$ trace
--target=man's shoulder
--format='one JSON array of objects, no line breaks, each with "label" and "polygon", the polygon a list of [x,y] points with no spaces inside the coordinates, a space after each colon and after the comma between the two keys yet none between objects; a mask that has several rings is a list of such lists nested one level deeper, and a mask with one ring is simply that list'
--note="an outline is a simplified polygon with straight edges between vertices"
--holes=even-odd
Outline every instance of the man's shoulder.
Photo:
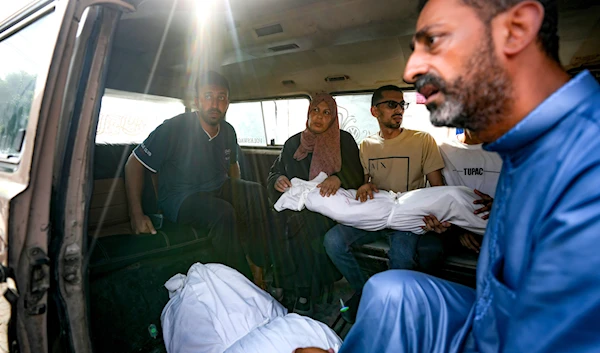
[{"label": "man's shoulder", "polygon": [[432,135],[427,132],[418,130],[406,129],[404,129],[404,131],[408,137],[416,139],[424,140],[428,141],[433,140],[433,139]]},{"label": "man's shoulder", "polygon": [[235,129],[230,123],[225,120],[222,120],[221,123],[221,129],[224,129],[224,131],[231,132],[235,133]]},{"label": "man's shoulder", "polygon": [[160,125],[167,129],[187,129],[191,124],[194,120],[194,113],[186,112],[167,119]]},{"label": "man's shoulder", "polygon": [[361,146],[366,145],[370,145],[381,144],[385,141],[384,139],[380,137],[379,133],[375,133],[373,134],[368,136],[361,141]]}]

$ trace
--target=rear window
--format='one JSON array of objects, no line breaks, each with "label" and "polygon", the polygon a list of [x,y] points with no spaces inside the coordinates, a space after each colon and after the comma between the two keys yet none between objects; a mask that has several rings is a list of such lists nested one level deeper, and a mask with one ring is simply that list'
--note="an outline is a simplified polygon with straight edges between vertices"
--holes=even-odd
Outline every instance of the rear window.
[{"label": "rear window", "polygon": [[292,98],[247,102],[231,103],[226,114],[226,120],[235,128],[239,146],[254,146],[283,145],[288,138],[305,129],[308,109],[310,103],[307,97]]},{"label": "rear window", "polygon": [[[372,93],[363,93],[359,94],[342,94],[333,96],[337,103],[341,129],[351,133],[358,145],[368,136],[378,133],[379,129],[378,120],[370,113]],[[404,93],[404,100],[409,103],[409,107],[405,112],[403,118],[402,127],[408,129],[428,132],[439,142],[447,138],[453,131],[444,127],[436,127],[431,124],[429,118],[429,112],[424,104],[417,104],[417,96],[416,91],[406,90]]]},{"label": "rear window", "polygon": [[118,91],[107,89],[105,94],[102,99],[99,119],[96,137],[96,144],[139,144],[157,127],[163,122],[168,119],[185,112],[185,107],[182,101],[171,98]]}]

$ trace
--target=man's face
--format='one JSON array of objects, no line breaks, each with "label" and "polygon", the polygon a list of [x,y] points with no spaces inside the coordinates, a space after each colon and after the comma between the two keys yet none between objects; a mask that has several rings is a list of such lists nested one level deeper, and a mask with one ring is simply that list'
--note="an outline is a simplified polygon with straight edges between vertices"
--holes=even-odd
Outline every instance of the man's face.
[{"label": "man's face", "polygon": [[[374,117],[376,117],[380,124],[388,128],[395,129],[399,129],[401,125],[404,112],[403,104],[394,104],[388,102],[404,103],[403,93],[396,91],[382,91],[383,98],[376,102],[375,101],[375,106],[371,107],[371,112]],[[390,107],[396,105],[393,109]]]},{"label": "man's face", "polygon": [[492,25],[485,25],[473,8],[464,4],[461,0],[430,0],[419,16],[416,33],[413,42],[414,50],[407,64],[404,76],[405,81],[414,83],[418,91],[426,97],[426,104],[431,114],[431,123],[437,126],[449,126],[467,128],[477,133],[488,128],[506,115],[512,100],[511,80],[495,52],[494,35],[500,35],[499,29],[496,34]]},{"label": "man's face", "polygon": [[207,85],[200,88],[198,97],[196,102],[199,110],[200,116],[203,120],[205,122],[210,125],[218,125],[224,118],[229,105],[228,92],[226,88],[213,85]]}]

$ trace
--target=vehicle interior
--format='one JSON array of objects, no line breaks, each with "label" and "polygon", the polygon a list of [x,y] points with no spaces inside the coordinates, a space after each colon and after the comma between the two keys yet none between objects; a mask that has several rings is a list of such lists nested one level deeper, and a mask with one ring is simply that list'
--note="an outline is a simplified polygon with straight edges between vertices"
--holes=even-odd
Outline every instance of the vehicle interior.
[{"label": "vehicle interior", "polygon": [[[236,129],[240,146],[239,159],[243,178],[266,185],[269,169],[287,138],[304,129],[309,99],[317,92],[333,93],[340,108],[340,125],[358,140],[378,131],[376,120],[369,115],[370,95],[377,87],[390,84],[406,89],[405,98],[413,105],[405,116],[404,127],[429,131],[438,142],[455,134],[456,130],[431,126],[426,108],[420,104],[412,86],[402,81],[403,69],[411,53],[410,44],[418,17],[417,0],[131,0],[136,11],[126,11],[120,17],[106,58],[107,72],[99,88],[103,94],[99,111],[90,111],[98,127],[91,136],[96,143],[89,146],[92,181],[87,189],[89,200],[86,220],[88,263],[88,284],[86,291],[92,347],[97,352],[164,352],[160,331],[160,314],[169,297],[163,284],[173,275],[185,272],[195,262],[211,262],[215,257],[203,233],[198,230],[165,222],[156,235],[131,233],[123,169],[130,152],[162,121],[195,108],[195,79],[201,70],[210,69],[221,73],[231,82],[230,107],[226,118]],[[560,61],[573,74],[587,68],[600,77],[600,4],[594,0],[559,0]],[[474,254],[448,254],[438,276],[473,286],[477,260]],[[387,269],[386,244],[374,243],[355,249],[366,272],[374,273]],[[325,313],[317,318],[332,326],[338,308],[337,297],[352,294],[342,283],[335,292],[321,298]],[[146,214],[157,213],[156,188],[148,170],[144,185],[143,206]],[[152,334],[152,324],[158,328],[158,336]],[[343,339],[348,327],[340,333]]]}]

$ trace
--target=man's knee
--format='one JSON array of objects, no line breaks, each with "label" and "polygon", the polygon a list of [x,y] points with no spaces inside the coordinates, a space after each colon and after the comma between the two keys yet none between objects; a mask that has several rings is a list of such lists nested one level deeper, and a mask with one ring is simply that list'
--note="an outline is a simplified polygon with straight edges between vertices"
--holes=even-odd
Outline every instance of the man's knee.
[{"label": "man's knee", "polygon": [[344,237],[344,232],[343,225],[336,225],[328,231],[325,235],[323,244],[326,250],[331,258],[337,254],[343,253],[347,251],[348,247]]},{"label": "man's knee", "polygon": [[416,294],[421,291],[418,289],[422,287],[423,281],[427,281],[428,275],[419,272],[407,270],[389,270],[372,276],[367,282],[363,292],[363,298],[361,302],[361,308],[363,302],[370,302],[370,305],[377,305],[385,303],[389,305],[391,301],[403,307],[408,304],[409,305],[411,300],[416,298]]}]

